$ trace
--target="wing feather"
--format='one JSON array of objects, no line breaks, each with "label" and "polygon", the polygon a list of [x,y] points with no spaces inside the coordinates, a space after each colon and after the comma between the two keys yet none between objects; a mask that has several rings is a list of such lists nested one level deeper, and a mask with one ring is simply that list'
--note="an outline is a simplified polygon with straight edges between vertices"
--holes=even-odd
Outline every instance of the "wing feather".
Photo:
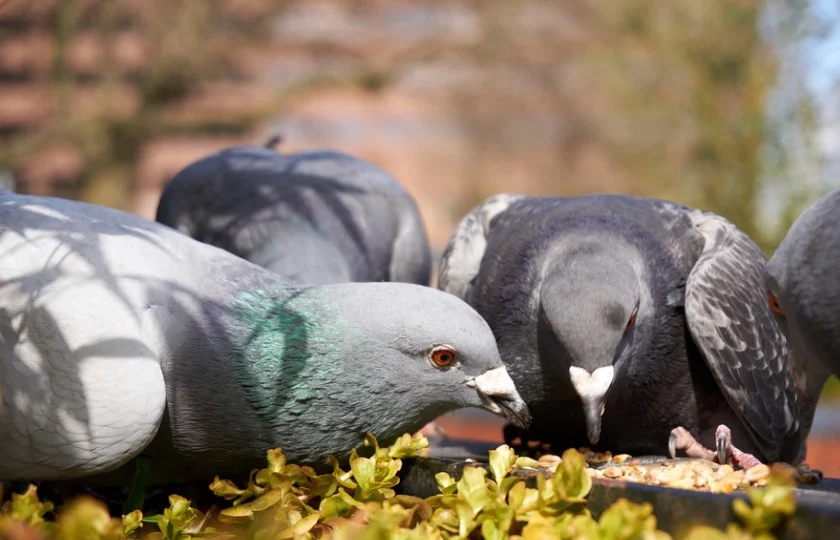
[{"label": "wing feather", "polygon": [[691,216],[695,229],[704,240],[703,249],[687,279],[685,304],[687,320],[691,333],[729,404],[752,434],[754,441],[769,460],[780,459],[787,439],[799,429],[797,396],[793,377],[788,368],[789,349],[787,341],[769,304],[764,285],[765,257],[752,240],[728,221],[711,213],[693,212]]},{"label": "wing feather", "polygon": [[455,295],[468,302],[473,288],[473,282],[479,271],[487,245],[487,238],[491,230],[493,219],[506,210],[514,203],[525,198],[524,194],[502,193],[491,197],[472,209],[458,224],[441,257],[438,275],[438,288]]}]

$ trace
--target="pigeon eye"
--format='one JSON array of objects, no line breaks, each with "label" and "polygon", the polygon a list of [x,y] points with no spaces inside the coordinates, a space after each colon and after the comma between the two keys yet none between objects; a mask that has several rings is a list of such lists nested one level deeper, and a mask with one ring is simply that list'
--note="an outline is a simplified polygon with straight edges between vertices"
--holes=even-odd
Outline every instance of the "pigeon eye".
[{"label": "pigeon eye", "polygon": [[779,315],[784,316],[784,312],[782,310],[777,296],[771,292],[768,292],[768,299],[770,306],[773,311]]},{"label": "pigeon eye", "polygon": [[635,326],[636,322],[636,313],[634,312],[630,317],[627,322],[625,329],[625,333],[629,331]]},{"label": "pigeon eye", "polygon": [[437,367],[444,368],[453,365],[457,359],[457,354],[452,348],[445,346],[440,346],[433,349],[430,355],[431,362]]}]

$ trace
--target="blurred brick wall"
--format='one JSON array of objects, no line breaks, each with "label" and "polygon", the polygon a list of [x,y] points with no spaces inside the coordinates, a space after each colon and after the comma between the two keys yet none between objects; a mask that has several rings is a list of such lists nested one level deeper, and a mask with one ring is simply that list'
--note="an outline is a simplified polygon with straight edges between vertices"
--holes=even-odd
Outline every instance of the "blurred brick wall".
[{"label": "blurred brick wall", "polygon": [[[186,126],[200,126],[202,122],[253,117],[272,107],[277,111],[243,135],[167,135],[148,142],[139,154],[128,210],[152,218],[163,184],[182,167],[199,158],[229,146],[262,142],[270,131],[284,135],[283,152],[326,147],[348,152],[376,163],[399,179],[418,200],[435,249],[441,249],[458,220],[474,201],[498,190],[543,191],[556,188],[535,185],[535,170],[556,168],[586,180],[577,184],[559,186],[567,193],[622,189],[608,161],[595,146],[578,145],[572,157],[556,153],[555,137],[528,137],[501,153],[476,152],[476,142],[487,128],[466,125],[453,106],[453,95],[482,84],[477,67],[455,54],[427,58],[422,51],[473,46],[485,39],[486,29],[469,2],[391,1],[348,3],[326,0],[292,1],[272,25],[272,36],[262,47],[248,46],[237,52],[239,77],[201,85],[166,111],[167,121]],[[47,21],[58,0],[42,0],[36,3],[15,0],[0,12],[0,129],[7,137],[22,132],[35,132],[54,121],[56,94],[48,82],[56,39],[48,32]],[[52,144],[28,155],[16,173],[21,191],[72,197],[74,183],[86,166],[82,152],[70,144]],[[82,30],[67,47],[68,63],[83,83],[73,97],[72,110],[94,113],[102,98],[101,76],[104,45],[94,32]],[[117,31],[112,43],[115,61],[129,78],[147,67],[147,44],[138,29],[128,26]],[[569,47],[582,38],[562,10],[546,9],[540,1],[529,1],[521,10],[523,30],[537,29],[548,22],[568,28]],[[519,125],[500,128],[536,134],[557,124],[539,99]],[[138,112],[137,91],[125,82],[115,93],[117,114],[129,118]],[[389,72],[389,83],[379,90],[366,89],[352,79],[371,67]],[[228,9],[261,13],[273,0],[225,0]],[[338,84],[300,88],[306,81],[320,76],[338,80]],[[142,13],[143,0],[122,0],[124,11]],[[517,90],[518,76],[512,72],[497,81]],[[93,0],[77,0],[82,7]]]}]

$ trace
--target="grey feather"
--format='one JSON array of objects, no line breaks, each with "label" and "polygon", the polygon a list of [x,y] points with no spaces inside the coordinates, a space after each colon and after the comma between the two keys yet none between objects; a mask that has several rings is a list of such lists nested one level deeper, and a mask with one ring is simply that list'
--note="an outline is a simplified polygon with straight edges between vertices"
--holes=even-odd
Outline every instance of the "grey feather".
[{"label": "grey feather", "polygon": [[797,392],[788,364],[789,354],[787,341],[768,302],[764,282],[766,260],[759,248],[730,222],[714,214],[697,212],[692,214],[693,225],[705,240],[703,251],[690,272],[686,288],[686,315],[691,332],[731,407],[750,430],[763,455],[773,460],[778,459],[785,440],[799,431]]},{"label": "grey feather", "polygon": [[[592,195],[579,197],[522,197],[494,215],[489,232],[482,238],[478,221],[481,205],[465,219],[448,247],[467,253],[465,238],[478,238],[480,257],[449,257],[447,271],[453,277],[439,285],[467,299],[492,327],[503,359],[534,416],[530,435],[563,448],[585,446],[634,453],[665,453],[671,428],[685,426],[707,446],[714,447],[714,430],[721,422],[733,427],[734,444],[765,459],[798,462],[804,451],[795,384],[789,369],[786,339],[766,300],[763,285],[763,257],[753,242],[724,218],[666,201],[611,195]],[[598,407],[586,407],[572,377],[573,368],[591,373],[600,368],[612,369],[616,376],[606,395],[600,433],[586,433],[589,425],[597,422]]]},{"label": "grey feather", "polygon": [[324,151],[284,154],[267,148],[243,147],[228,149],[197,161],[179,172],[165,187],[158,208],[156,220],[198,240],[219,247],[295,281],[311,284],[336,283],[350,281],[397,281],[429,285],[431,270],[431,254],[425,229],[417,204],[408,192],[392,177],[372,164],[339,152]]},{"label": "grey feather", "polygon": [[[18,195],[0,190],[0,439],[0,477],[9,480],[69,479],[84,477],[103,483],[129,483],[133,475],[129,461],[141,452],[153,458],[151,483],[212,479],[212,474],[239,475],[263,464],[266,449],[282,446],[291,460],[312,464],[330,454],[345,456],[370,431],[385,444],[403,433],[415,431],[439,415],[461,407],[484,407],[527,423],[527,411],[503,368],[488,325],[471,307],[453,296],[427,287],[402,283],[350,283],[302,287],[218,248],[197,242],[167,227],[127,213],[74,201]],[[430,358],[432,349],[445,345],[455,350],[457,363],[447,368],[436,368]]]},{"label": "grey feather", "polygon": [[459,222],[446,246],[439,262],[438,287],[467,301],[471,292],[473,281],[480,268],[486,245],[486,239],[491,230],[493,218],[505,210],[513,203],[523,198],[523,194],[503,193],[492,196],[474,208]]},{"label": "grey feather", "polygon": [[767,290],[778,298],[783,324],[791,343],[794,370],[802,399],[803,417],[807,419],[806,432],[810,430],[811,422],[823,385],[830,374],[840,376],[840,279],[838,272],[840,261],[840,228],[837,223],[840,212],[840,190],[834,190],[815,202],[798,217],[767,264]]}]

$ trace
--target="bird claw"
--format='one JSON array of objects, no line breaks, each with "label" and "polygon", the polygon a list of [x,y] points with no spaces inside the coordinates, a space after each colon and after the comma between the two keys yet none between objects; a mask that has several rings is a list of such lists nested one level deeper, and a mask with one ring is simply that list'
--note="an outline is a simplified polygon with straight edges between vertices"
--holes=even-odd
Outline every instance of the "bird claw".
[{"label": "bird claw", "polygon": [[716,457],[715,453],[701,445],[689,431],[682,427],[676,427],[671,432],[669,438],[669,451],[671,458],[676,458],[676,450],[683,450],[688,457],[715,461]]},{"label": "bird claw", "polygon": [[668,444],[669,454],[670,458],[672,459],[676,458],[676,454],[677,436],[675,433],[676,429],[681,429],[677,428],[672,430],[669,436],[669,440]]},{"label": "bird claw", "polygon": [[751,454],[742,451],[732,444],[731,430],[725,425],[722,424],[718,426],[715,434],[719,463],[729,463],[740,467],[746,470],[763,463]]},{"label": "bird claw", "polygon": [[715,436],[715,440],[717,455],[717,461],[721,464],[727,463],[728,448],[731,447],[731,431],[726,426],[722,425],[717,428]]}]

